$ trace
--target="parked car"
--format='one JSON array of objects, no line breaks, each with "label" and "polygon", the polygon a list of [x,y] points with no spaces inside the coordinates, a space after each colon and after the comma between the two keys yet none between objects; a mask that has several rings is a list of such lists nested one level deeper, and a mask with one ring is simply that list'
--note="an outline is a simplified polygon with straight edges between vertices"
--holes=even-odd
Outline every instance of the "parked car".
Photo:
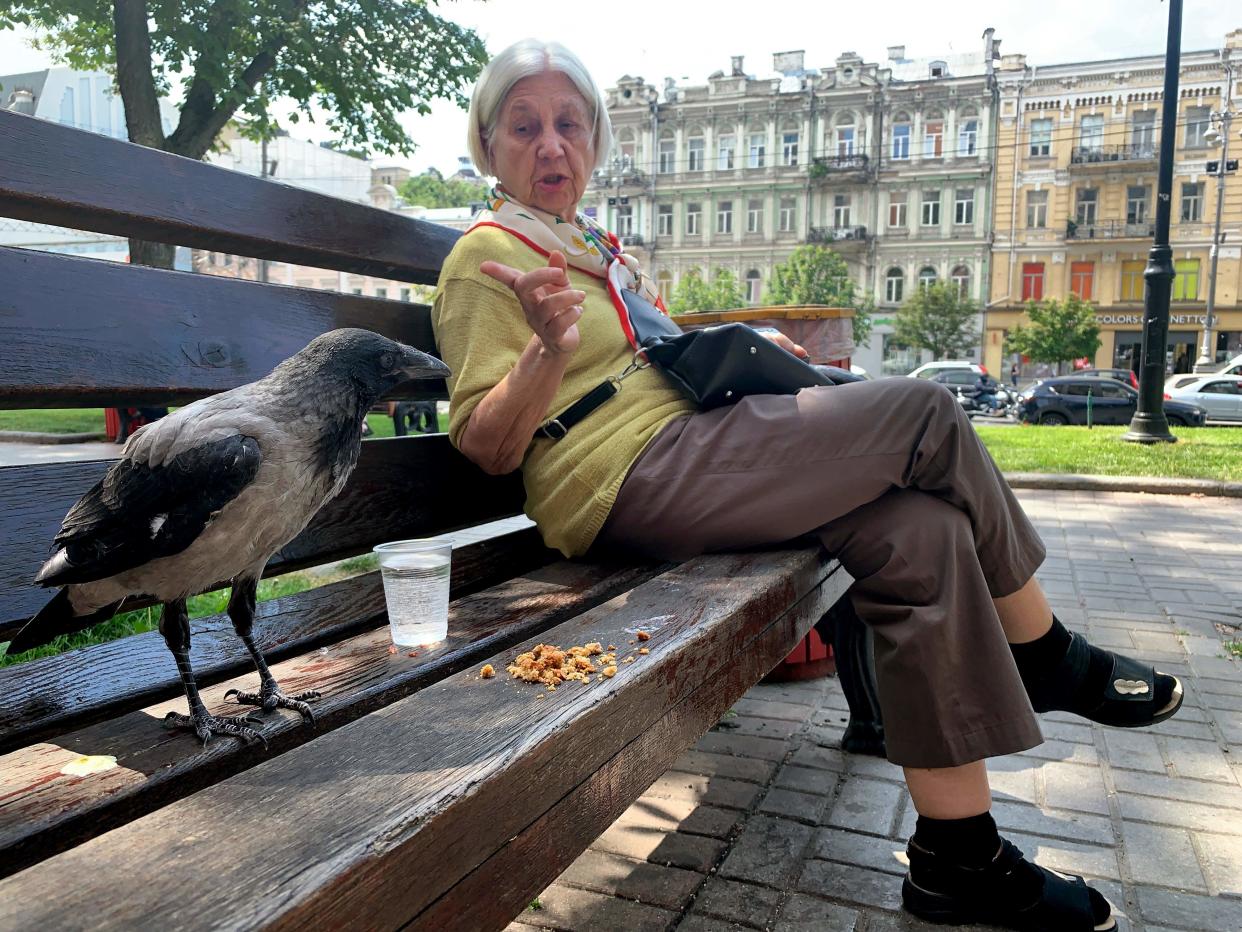
[{"label": "parked car", "polygon": [[1234,375],[1221,376],[1217,374],[1205,375],[1200,374],[1190,381],[1171,388],[1166,382],[1166,398],[1193,404],[1206,410],[1208,419],[1219,420],[1242,421],[1242,376]]},{"label": "parked car", "polygon": [[1214,374],[1242,375],[1242,353],[1233,357],[1219,368]]},{"label": "parked car", "polygon": [[[1138,404],[1138,392],[1130,386],[1114,380],[1074,375],[1050,378],[1037,383],[1020,394],[1015,413],[1017,419],[1024,422],[1048,425],[1087,424],[1088,396],[1090,396],[1093,424],[1102,425],[1130,424]],[[1164,401],[1164,412],[1171,426],[1202,426],[1206,419],[1206,410],[1194,404],[1170,399]]]},{"label": "parked car", "polygon": [[1169,376],[1165,379],[1164,386],[1165,393],[1173,390],[1194,382],[1203,377],[1204,373],[1183,373]]},{"label": "parked car", "polygon": [[977,374],[987,374],[986,368],[969,360],[938,360],[921,365],[908,374],[908,377],[916,378],[931,379],[941,372],[947,370],[964,369],[972,371]]},{"label": "parked car", "polygon": [[1126,368],[1107,368],[1101,369],[1089,368],[1073,373],[1075,376],[1113,379],[1128,384],[1136,390],[1139,386],[1137,375],[1133,370]]}]

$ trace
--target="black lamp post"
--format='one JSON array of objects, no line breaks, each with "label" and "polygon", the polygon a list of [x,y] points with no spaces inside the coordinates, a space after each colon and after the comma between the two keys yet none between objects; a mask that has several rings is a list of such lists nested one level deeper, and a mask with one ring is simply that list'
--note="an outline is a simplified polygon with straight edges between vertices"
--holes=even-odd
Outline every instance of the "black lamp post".
[{"label": "black lamp post", "polygon": [[1144,321],[1138,407],[1123,440],[1142,443],[1175,442],[1176,438],[1170,433],[1163,407],[1163,388],[1172,283],[1175,274],[1169,242],[1173,163],[1176,138],[1182,19],[1182,0],[1170,0],[1158,175],[1155,234],[1144,276],[1146,282]]}]

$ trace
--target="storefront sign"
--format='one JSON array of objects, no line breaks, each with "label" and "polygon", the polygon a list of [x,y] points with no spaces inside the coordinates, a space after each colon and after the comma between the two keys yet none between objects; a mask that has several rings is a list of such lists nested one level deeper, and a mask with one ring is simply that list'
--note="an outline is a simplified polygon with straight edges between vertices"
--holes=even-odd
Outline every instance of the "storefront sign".
[{"label": "storefront sign", "polygon": [[[1099,323],[1106,324],[1139,325],[1143,323],[1143,315],[1133,314],[1097,314],[1096,318]],[[1206,323],[1206,315],[1180,314],[1171,314],[1168,321],[1172,325],[1194,325],[1201,326]]]}]

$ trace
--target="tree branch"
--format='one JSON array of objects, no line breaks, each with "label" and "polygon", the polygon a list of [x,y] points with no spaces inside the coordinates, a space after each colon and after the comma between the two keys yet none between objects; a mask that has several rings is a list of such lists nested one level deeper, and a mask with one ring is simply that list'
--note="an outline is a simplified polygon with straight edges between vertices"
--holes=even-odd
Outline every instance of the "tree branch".
[{"label": "tree branch", "polygon": [[113,13],[116,47],[116,76],[124,107],[128,136],[130,141],[154,148],[164,148],[165,138],[160,117],[159,103],[151,67],[152,59],[146,0],[114,0]]},{"label": "tree branch", "polygon": [[223,97],[233,102],[216,105],[215,94],[205,80],[195,77],[181,112],[181,119],[176,130],[168,139],[167,150],[190,158],[201,159],[209,149],[218,134],[242,105],[253,93],[255,85],[275,65],[277,53],[282,45],[260,51]]}]

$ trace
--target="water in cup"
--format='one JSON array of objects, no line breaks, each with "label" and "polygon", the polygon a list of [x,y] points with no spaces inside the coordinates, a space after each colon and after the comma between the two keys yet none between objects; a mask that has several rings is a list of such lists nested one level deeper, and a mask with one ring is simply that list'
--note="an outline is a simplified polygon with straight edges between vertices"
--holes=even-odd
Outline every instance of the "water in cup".
[{"label": "water in cup", "polygon": [[[451,548],[448,542],[398,542],[375,548],[380,556],[380,564],[392,638],[395,645],[402,648],[431,644],[446,639],[447,633]],[[428,543],[437,546],[414,548],[408,546]]]}]

